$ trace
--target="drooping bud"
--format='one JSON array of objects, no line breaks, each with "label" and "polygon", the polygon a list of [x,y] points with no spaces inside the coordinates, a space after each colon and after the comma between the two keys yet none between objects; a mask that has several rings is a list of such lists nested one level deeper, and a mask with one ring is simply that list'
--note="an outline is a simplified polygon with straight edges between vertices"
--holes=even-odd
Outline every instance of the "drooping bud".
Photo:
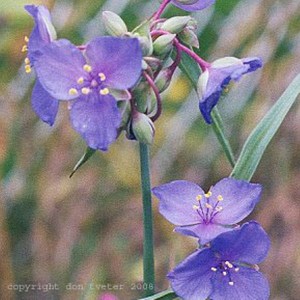
[{"label": "drooping bud", "polygon": [[131,108],[130,101],[118,101],[117,103],[119,111],[120,111],[121,115],[121,123],[119,127],[119,132],[127,127],[128,124],[131,116]]},{"label": "drooping bud", "polygon": [[186,44],[196,48],[199,48],[199,41],[197,36],[193,30],[190,30],[187,26],[183,31],[179,33],[179,39]]},{"label": "drooping bud", "polygon": [[132,134],[134,135],[135,139],[144,144],[152,144],[155,132],[155,128],[153,123],[149,117],[144,114],[137,112],[136,112],[133,117],[131,126]]},{"label": "drooping bud", "polygon": [[160,36],[154,41],[153,46],[154,53],[158,55],[164,55],[168,53],[172,50],[173,46],[173,42],[176,36],[175,34],[166,34],[161,36]]},{"label": "drooping bud", "polygon": [[162,61],[160,59],[153,57],[144,57],[144,60],[150,68],[154,71],[156,71],[156,70],[161,68],[162,66]]},{"label": "drooping bud", "polygon": [[132,33],[133,37],[134,37],[138,38],[143,54],[143,56],[148,56],[152,54],[153,50],[153,46],[152,39],[150,33],[150,22],[147,20],[146,20],[133,30]]},{"label": "drooping bud", "polygon": [[141,82],[133,91],[133,95],[136,102],[137,108],[139,112],[146,113],[150,113],[151,103],[151,98],[153,98],[153,92],[151,88],[147,83],[148,82]]},{"label": "drooping bud", "polygon": [[178,34],[180,32],[188,25],[189,21],[191,21],[192,18],[189,16],[177,16],[166,20],[161,26],[161,30],[167,31],[174,34]]},{"label": "drooping bud", "polygon": [[105,11],[102,13],[103,23],[108,34],[112,35],[113,36],[117,36],[119,37],[124,35],[128,30],[126,25],[119,15],[118,15],[113,12],[109,11]]},{"label": "drooping bud", "polygon": [[173,71],[172,69],[168,68],[164,69],[163,69],[158,75],[155,81],[155,85],[156,85],[160,93],[161,93],[166,90],[169,86],[174,72]]}]

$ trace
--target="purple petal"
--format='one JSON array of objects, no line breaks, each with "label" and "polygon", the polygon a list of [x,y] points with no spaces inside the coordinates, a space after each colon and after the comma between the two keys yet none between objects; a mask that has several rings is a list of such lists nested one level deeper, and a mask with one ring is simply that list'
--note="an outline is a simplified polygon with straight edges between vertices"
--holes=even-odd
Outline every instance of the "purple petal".
[{"label": "purple petal", "polygon": [[52,126],[54,123],[58,110],[59,103],[57,99],[53,98],[49,93],[47,93],[38,80],[37,80],[33,89],[32,94],[32,107],[34,111],[40,118],[42,120]]},{"label": "purple petal", "polygon": [[106,77],[105,84],[112,88],[121,89],[128,89],[134,85],[140,77],[142,68],[142,52],[137,39],[127,38],[105,37],[94,38],[87,46],[86,53],[95,72],[100,73],[104,73]]},{"label": "purple petal", "polygon": [[261,68],[263,64],[261,58],[255,57],[248,57],[250,58],[246,58],[242,59],[243,64],[248,65],[249,65],[249,67],[247,71],[247,73],[252,72],[258,69],[259,68]]},{"label": "purple petal", "polygon": [[213,292],[210,296],[211,299],[216,300],[268,300],[270,293],[268,282],[264,276],[259,272],[250,268],[240,267],[240,271],[236,272],[235,271],[231,272],[231,280],[233,283],[233,285],[229,285],[228,276],[223,276],[220,272],[213,281]]},{"label": "purple petal", "polygon": [[182,4],[179,2],[175,0],[170,1],[176,6],[184,10],[189,11],[194,11],[201,10],[211,5],[216,1],[214,0],[198,0],[196,3],[188,5],[184,4]]},{"label": "purple petal", "polygon": [[45,89],[49,93],[55,98],[62,100],[76,99],[77,95],[70,95],[69,90],[78,86],[77,80],[81,77],[86,79],[89,74],[82,69],[86,62],[81,52],[72,44],[67,40],[58,40],[47,45],[42,49],[42,53],[36,60],[34,65],[38,78]]},{"label": "purple petal", "polygon": [[74,129],[79,132],[90,148],[106,151],[109,145],[117,139],[117,129],[121,121],[121,117],[117,107],[116,100],[110,95],[102,96],[94,92],[93,92],[86,96],[82,96],[72,105],[71,112],[71,121]]},{"label": "purple petal", "polygon": [[258,223],[252,221],[245,224],[239,229],[224,233],[217,237],[211,243],[211,249],[215,252],[219,253],[224,259],[239,263],[257,264],[262,262],[266,258],[270,245],[270,241],[266,233],[263,229]]},{"label": "purple petal", "polygon": [[197,212],[193,208],[193,206],[198,204],[196,198],[199,194],[204,198],[204,193],[202,189],[197,185],[191,182],[182,180],[178,181],[174,181],[170,183],[159,186],[152,189],[154,195],[160,200],[159,205],[159,212],[168,220],[172,223],[176,225],[190,225],[199,223],[201,219]]},{"label": "purple petal", "polygon": [[172,288],[178,296],[186,300],[204,300],[211,294],[212,290],[211,277],[212,279],[213,273],[210,268],[216,266],[219,262],[210,249],[206,249],[202,250],[198,250],[189,256],[177,266],[176,266],[174,270],[167,275],[171,283]]},{"label": "purple petal", "polygon": [[182,234],[199,238],[202,245],[205,244],[213,239],[223,232],[227,232],[233,229],[231,227],[227,227],[210,223],[208,224],[200,224],[189,226],[185,226],[177,227],[176,226],[175,231]]},{"label": "purple petal", "polygon": [[27,5],[23,8],[33,17],[35,23],[34,27],[30,36],[28,45],[29,51],[29,57],[32,62],[34,52],[40,49],[47,44],[56,39],[56,33],[52,23],[50,14],[48,10],[45,6],[41,5],[36,6],[34,5]]},{"label": "purple petal", "polygon": [[260,198],[262,188],[260,184],[249,183],[245,181],[233,179],[234,178],[225,178],[220,181],[214,186],[211,188],[212,196],[209,198],[216,204],[217,198],[220,194],[223,198],[223,201],[219,201],[218,205],[222,207],[222,211],[217,214],[213,219],[214,223],[224,224],[223,225],[236,223],[242,220],[251,213]]}]

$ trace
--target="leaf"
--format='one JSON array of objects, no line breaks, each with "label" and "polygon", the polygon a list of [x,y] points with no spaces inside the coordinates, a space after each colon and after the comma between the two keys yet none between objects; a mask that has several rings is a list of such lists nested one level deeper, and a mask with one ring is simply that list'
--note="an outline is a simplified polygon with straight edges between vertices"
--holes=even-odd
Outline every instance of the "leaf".
[{"label": "leaf", "polygon": [[245,143],[237,162],[232,172],[231,176],[237,179],[242,179],[250,181],[259,163],[266,148],[282,123],[284,119],[300,93],[300,73],[287,88],[283,94],[264,117],[252,132]]},{"label": "leaf", "polygon": [[74,174],[83,164],[89,160],[92,155],[96,152],[96,150],[91,148],[87,147],[86,152],[84,154],[77,163],[73,169],[72,173],[69,176],[70,179]]},{"label": "leaf", "polygon": [[143,298],[139,300],[168,300],[179,299],[177,295],[170,289],[169,289],[151,296],[149,297]]}]

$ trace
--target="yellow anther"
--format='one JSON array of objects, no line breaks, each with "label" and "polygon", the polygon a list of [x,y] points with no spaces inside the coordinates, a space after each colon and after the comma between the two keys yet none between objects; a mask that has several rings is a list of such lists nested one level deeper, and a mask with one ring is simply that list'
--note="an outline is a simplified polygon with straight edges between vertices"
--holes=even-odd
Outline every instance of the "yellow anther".
[{"label": "yellow anther", "polygon": [[25,71],[26,73],[30,73],[31,71],[31,66],[27,64],[26,66],[25,64]]},{"label": "yellow anther", "polygon": [[225,93],[228,93],[229,92],[229,88],[227,87],[226,87],[223,89]]},{"label": "yellow anther", "polygon": [[88,95],[90,93],[90,89],[85,87],[81,89],[81,92],[86,95]]},{"label": "yellow anther", "polygon": [[222,196],[223,195],[218,195],[217,198],[218,201],[223,201],[224,200]]},{"label": "yellow anther", "polygon": [[27,52],[28,50],[28,49],[27,45],[24,45],[21,50],[21,52]]},{"label": "yellow anther", "polygon": [[228,261],[226,261],[225,264],[226,265],[230,268],[233,268],[233,265]]},{"label": "yellow anther", "polygon": [[206,196],[204,197],[208,198],[212,196],[212,192],[210,191],[204,195]]},{"label": "yellow anther", "polygon": [[206,208],[211,209],[213,208],[212,205],[211,205],[207,203],[205,203]]},{"label": "yellow anther", "polygon": [[202,197],[202,195],[197,195],[196,198],[197,201],[201,201]]},{"label": "yellow anther", "polygon": [[91,72],[92,71],[92,67],[90,65],[86,64],[83,66],[83,69],[87,72]]},{"label": "yellow anther", "polygon": [[200,207],[196,205],[193,205],[193,209],[196,210],[198,210]]},{"label": "yellow anther", "polygon": [[84,78],[82,77],[80,77],[77,81],[78,84],[80,84],[84,83]]},{"label": "yellow anther", "polygon": [[217,206],[216,209],[217,212],[219,212],[223,210],[223,207],[219,206]]},{"label": "yellow anther", "polygon": [[29,40],[28,36],[26,36],[25,35],[24,40],[27,44],[29,41]]},{"label": "yellow anther", "polygon": [[233,281],[229,281],[229,285],[232,286],[234,285],[234,282]]},{"label": "yellow anther", "polygon": [[101,89],[100,92],[101,95],[105,95],[109,94],[109,89],[107,88],[103,88],[105,89]]},{"label": "yellow anther", "polygon": [[234,272],[238,272],[240,270],[237,266],[234,270],[236,271]]},{"label": "yellow anther", "polygon": [[69,93],[68,91],[69,95],[77,95],[78,93],[78,91],[74,88],[69,89]]},{"label": "yellow anther", "polygon": [[226,276],[228,274],[226,273],[228,272],[224,271],[222,272],[223,276]]},{"label": "yellow anther", "polygon": [[218,271],[217,270],[217,268],[213,267],[211,267],[211,270],[214,272]]},{"label": "yellow anther", "polygon": [[26,57],[24,61],[26,65],[29,65],[30,63],[30,61],[28,57]]},{"label": "yellow anther", "polygon": [[98,75],[101,81],[105,81],[106,79],[106,77],[104,73],[99,73]]}]

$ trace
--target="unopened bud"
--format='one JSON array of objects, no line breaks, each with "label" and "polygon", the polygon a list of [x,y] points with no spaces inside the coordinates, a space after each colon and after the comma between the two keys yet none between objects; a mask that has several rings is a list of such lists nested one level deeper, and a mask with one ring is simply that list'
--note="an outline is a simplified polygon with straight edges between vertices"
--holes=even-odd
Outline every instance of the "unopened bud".
[{"label": "unopened bud", "polygon": [[119,131],[120,131],[126,128],[130,119],[131,115],[131,108],[130,101],[118,101],[117,103],[119,111],[120,111],[121,115],[121,123],[119,127]]},{"label": "unopened bud", "polygon": [[164,55],[168,53],[172,50],[173,46],[173,42],[176,36],[175,34],[166,34],[161,36],[160,36],[154,41],[153,46],[154,53],[160,55]]},{"label": "unopened bud", "polygon": [[144,114],[138,112],[134,114],[132,121],[131,129],[134,136],[140,143],[147,144],[152,144],[155,132],[155,128],[153,123],[149,117]]},{"label": "unopened bud", "polygon": [[132,31],[133,36],[139,39],[140,45],[142,49],[143,55],[144,56],[151,55],[153,51],[152,39],[150,33],[150,23],[147,19]]},{"label": "unopened bud", "polygon": [[113,36],[123,36],[128,30],[126,25],[119,15],[116,14],[110,11],[105,11],[102,13],[103,23],[108,34],[109,34]]},{"label": "unopened bud", "polygon": [[176,34],[180,32],[187,26],[189,22],[192,18],[189,16],[177,16],[166,20],[162,25],[160,29],[172,33]]},{"label": "unopened bud", "polygon": [[160,59],[153,57],[144,57],[144,60],[150,68],[154,71],[156,71],[156,70],[161,68],[162,64],[162,61]]},{"label": "unopened bud", "polygon": [[196,48],[199,48],[199,41],[197,36],[194,31],[189,29],[190,28],[186,28],[181,32],[179,34],[179,39],[186,44]]},{"label": "unopened bud", "polygon": [[173,71],[173,70],[169,68],[165,68],[167,69],[164,69],[160,72],[155,81],[155,85],[156,85],[160,93],[161,93],[166,90],[169,86],[174,72]]},{"label": "unopened bud", "polygon": [[147,82],[141,82],[133,91],[133,96],[136,102],[137,108],[139,112],[145,113],[149,113],[150,108],[151,104],[151,99],[153,96],[153,92],[151,88]]}]

